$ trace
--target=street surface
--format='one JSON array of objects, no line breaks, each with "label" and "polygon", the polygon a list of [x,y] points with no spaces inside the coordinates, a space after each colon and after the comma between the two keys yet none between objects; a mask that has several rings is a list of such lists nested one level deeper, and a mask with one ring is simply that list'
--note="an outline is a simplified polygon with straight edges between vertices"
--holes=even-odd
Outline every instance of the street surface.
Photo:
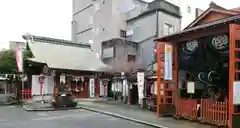
[{"label": "street surface", "polygon": [[208,125],[204,125],[197,123],[190,122],[185,120],[177,120],[172,117],[168,118],[169,117],[157,117],[155,113],[147,110],[142,110],[135,106],[124,105],[118,104],[112,104],[97,102],[89,102],[79,101],[79,105],[86,108],[87,109],[93,109],[104,112],[112,113],[139,120],[153,124],[159,125],[164,127],[173,128],[217,128],[214,126]]},{"label": "street surface", "polygon": [[145,125],[139,124],[132,122],[105,115],[97,113],[95,113],[80,109],[74,110],[55,111],[45,112],[26,112],[23,108],[19,107],[9,106],[3,106],[5,107],[0,107],[0,128],[152,128],[150,127]]}]

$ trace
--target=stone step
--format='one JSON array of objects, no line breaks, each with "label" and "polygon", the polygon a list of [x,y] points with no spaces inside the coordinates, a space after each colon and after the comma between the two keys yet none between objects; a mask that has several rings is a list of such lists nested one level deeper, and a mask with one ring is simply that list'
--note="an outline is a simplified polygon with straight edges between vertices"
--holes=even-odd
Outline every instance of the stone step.
[{"label": "stone step", "polygon": [[12,94],[0,94],[0,104],[4,104],[15,101],[15,99],[14,99]]}]

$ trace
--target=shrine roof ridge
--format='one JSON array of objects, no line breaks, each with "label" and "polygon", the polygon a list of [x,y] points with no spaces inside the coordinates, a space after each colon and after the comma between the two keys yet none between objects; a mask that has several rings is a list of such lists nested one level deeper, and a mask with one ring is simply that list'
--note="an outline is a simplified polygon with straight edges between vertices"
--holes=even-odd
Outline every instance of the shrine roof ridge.
[{"label": "shrine roof ridge", "polygon": [[81,43],[76,43],[72,41],[68,40],[60,39],[53,38],[41,36],[39,36],[28,34],[26,34],[22,36],[23,38],[23,39],[27,40],[31,40],[39,42],[46,43],[61,45],[68,46],[78,47],[85,48],[91,48],[90,44],[79,42]]},{"label": "shrine roof ridge", "polygon": [[162,41],[167,39],[168,38],[172,37],[186,33],[193,32],[191,31],[196,31],[202,29],[206,29],[204,28],[210,27],[221,24],[223,24],[239,20],[240,18],[240,14],[238,15],[237,15],[221,19],[215,21],[200,25],[186,29],[182,30],[182,31],[171,34],[167,36],[162,37],[154,40],[155,41]]}]

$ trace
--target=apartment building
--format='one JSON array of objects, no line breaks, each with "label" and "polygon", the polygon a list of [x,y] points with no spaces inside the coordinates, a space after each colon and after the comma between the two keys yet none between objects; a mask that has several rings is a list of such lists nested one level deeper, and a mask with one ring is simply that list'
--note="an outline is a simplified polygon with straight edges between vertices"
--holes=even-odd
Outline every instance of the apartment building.
[{"label": "apartment building", "polygon": [[145,69],[149,67],[155,61],[154,58],[155,52],[154,54],[155,44],[154,39],[179,31],[180,31],[181,25],[181,20],[180,9],[179,7],[168,2],[163,0],[155,0],[149,3],[148,3],[146,7],[144,8],[139,7],[132,10],[127,13],[127,19],[126,17],[127,27],[127,39],[132,41],[134,42],[138,42],[139,46],[138,47],[139,54],[137,58],[137,62],[142,64]]},{"label": "apartment building", "polygon": [[[145,69],[154,62],[154,54],[155,44],[154,39],[165,35],[179,31],[196,18],[192,16],[196,11],[189,11],[188,5],[190,7],[193,7],[187,4],[186,0],[154,0],[150,2],[146,2],[145,0],[73,0],[73,10],[72,33],[72,40],[75,42],[83,42],[90,43],[93,50],[97,52],[97,54],[102,55],[104,51],[102,47],[102,43],[114,39],[121,39],[134,42],[138,44],[138,50],[136,53],[136,62],[141,63]],[[126,53],[121,53],[123,57]],[[192,12],[189,14],[184,11]],[[182,15],[186,16],[181,18]]]},{"label": "apartment building", "polygon": [[120,5],[121,0],[73,0],[73,11],[72,32],[72,40],[75,42],[83,42],[90,43],[92,47],[92,49],[96,51],[97,53],[101,54],[101,42],[107,40],[120,37],[120,31],[121,29],[125,30],[126,28],[126,24],[123,19],[124,19],[124,15],[121,14],[123,13],[119,13]]}]

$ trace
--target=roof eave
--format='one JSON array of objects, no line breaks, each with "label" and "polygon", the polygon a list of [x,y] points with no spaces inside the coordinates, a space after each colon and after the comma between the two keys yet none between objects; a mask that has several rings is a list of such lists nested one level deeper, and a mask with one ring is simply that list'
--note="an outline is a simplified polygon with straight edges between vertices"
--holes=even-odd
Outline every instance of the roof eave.
[{"label": "roof eave", "polygon": [[166,41],[167,38],[171,38],[175,36],[187,33],[194,31],[195,31],[208,28],[208,27],[212,27],[213,26],[222,24],[231,22],[235,21],[240,20],[240,15],[235,15],[237,16],[234,16],[222,19],[216,21],[201,25],[197,26],[187,29],[184,30],[180,32],[167,36],[162,37],[154,40],[155,41]]}]

